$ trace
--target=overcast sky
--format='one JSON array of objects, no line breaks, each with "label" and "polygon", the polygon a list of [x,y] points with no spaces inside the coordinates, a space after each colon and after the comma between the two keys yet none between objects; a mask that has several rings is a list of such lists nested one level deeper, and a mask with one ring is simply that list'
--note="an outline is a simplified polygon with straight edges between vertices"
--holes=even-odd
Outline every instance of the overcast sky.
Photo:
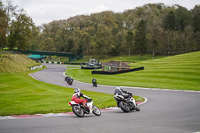
[{"label": "overcast sky", "polygon": [[[13,5],[17,5],[21,9],[22,7],[33,20],[36,25],[37,26],[41,25],[45,23],[48,23],[54,20],[58,20],[67,19],[74,16],[79,15],[89,15],[92,13],[108,10],[116,12],[122,12],[128,9],[133,9],[136,7],[143,6],[144,4],[151,3],[163,3],[170,6],[176,4],[178,4],[189,9],[192,9],[195,5],[199,5],[200,4],[200,0],[11,0],[13,4]],[[3,1],[4,4],[7,0],[1,0],[0,1]]]}]

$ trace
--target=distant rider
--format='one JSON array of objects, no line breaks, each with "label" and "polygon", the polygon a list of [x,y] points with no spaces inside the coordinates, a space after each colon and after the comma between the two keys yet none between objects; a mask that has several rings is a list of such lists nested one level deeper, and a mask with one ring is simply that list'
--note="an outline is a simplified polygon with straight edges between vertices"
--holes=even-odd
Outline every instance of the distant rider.
[{"label": "distant rider", "polygon": [[[129,92],[119,87],[116,87],[116,89],[114,93],[114,95],[118,95],[116,94],[121,95],[125,98],[125,100],[126,98],[129,103],[132,96],[132,93]],[[124,94],[125,93],[127,94]]]},{"label": "distant rider", "polygon": [[67,75],[66,74],[65,81],[68,81],[69,76]]},{"label": "distant rider", "polygon": [[93,83],[97,82],[95,78],[93,78],[92,80],[92,84]]},{"label": "distant rider", "polygon": [[[82,93],[80,89],[79,88],[75,88],[74,93],[71,100],[76,102],[77,103],[83,103],[83,106],[86,107],[87,107],[87,100],[91,100],[92,99]],[[86,99],[81,99],[81,97],[85,98]]]},{"label": "distant rider", "polygon": [[70,83],[70,80],[73,84],[73,78],[68,76],[67,81],[67,83]]}]

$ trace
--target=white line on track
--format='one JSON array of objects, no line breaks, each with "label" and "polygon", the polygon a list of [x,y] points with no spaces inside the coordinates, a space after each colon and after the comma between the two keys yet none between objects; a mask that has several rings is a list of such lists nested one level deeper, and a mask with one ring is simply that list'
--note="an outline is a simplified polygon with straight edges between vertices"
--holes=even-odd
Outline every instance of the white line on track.
[{"label": "white line on track", "polygon": [[38,80],[36,78],[29,74],[28,73],[29,76],[36,80]]}]

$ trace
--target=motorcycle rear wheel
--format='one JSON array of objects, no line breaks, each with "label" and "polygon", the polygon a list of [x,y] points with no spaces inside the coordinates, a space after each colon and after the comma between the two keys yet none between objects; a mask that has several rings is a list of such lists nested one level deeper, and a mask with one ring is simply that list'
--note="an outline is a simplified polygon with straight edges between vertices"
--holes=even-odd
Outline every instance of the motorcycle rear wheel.
[{"label": "motorcycle rear wheel", "polygon": [[84,117],[85,113],[84,112],[80,107],[81,106],[72,106],[72,109],[75,115],[79,117]]},{"label": "motorcycle rear wheel", "polygon": [[119,106],[122,110],[123,111],[127,113],[128,112],[130,112],[130,108],[126,102],[122,101],[120,103],[119,101]]},{"label": "motorcycle rear wheel", "polygon": [[101,115],[101,111],[100,110],[97,106],[93,105],[93,109],[92,113],[96,115],[96,116],[100,116]]}]

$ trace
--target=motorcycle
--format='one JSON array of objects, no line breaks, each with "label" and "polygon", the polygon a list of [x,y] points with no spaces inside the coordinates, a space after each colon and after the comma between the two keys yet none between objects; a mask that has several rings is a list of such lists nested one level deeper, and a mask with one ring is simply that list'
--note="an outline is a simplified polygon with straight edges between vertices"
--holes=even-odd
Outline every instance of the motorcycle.
[{"label": "motorcycle", "polygon": [[93,87],[97,87],[97,82],[95,81],[91,82],[93,83]]},{"label": "motorcycle", "polygon": [[136,103],[133,97],[130,98],[130,101],[126,101],[128,100],[126,99],[121,95],[116,94],[115,96],[114,94],[114,99],[116,100],[117,104],[118,107],[122,109],[121,110],[127,113],[128,112],[132,111],[133,110],[140,111],[140,109],[138,105]]},{"label": "motorcycle", "polygon": [[69,101],[68,105],[69,104],[70,107],[71,105],[72,109],[72,110],[76,116],[80,117],[84,117],[85,114],[89,114],[92,113],[96,115],[96,116],[100,116],[101,115],[101,111],[100,110],[97,106],[93,105],[93,103],[92,99],[88,99],[87,106],[88,107],[84,107],[83,104],[77,103],[74,101]]}]

